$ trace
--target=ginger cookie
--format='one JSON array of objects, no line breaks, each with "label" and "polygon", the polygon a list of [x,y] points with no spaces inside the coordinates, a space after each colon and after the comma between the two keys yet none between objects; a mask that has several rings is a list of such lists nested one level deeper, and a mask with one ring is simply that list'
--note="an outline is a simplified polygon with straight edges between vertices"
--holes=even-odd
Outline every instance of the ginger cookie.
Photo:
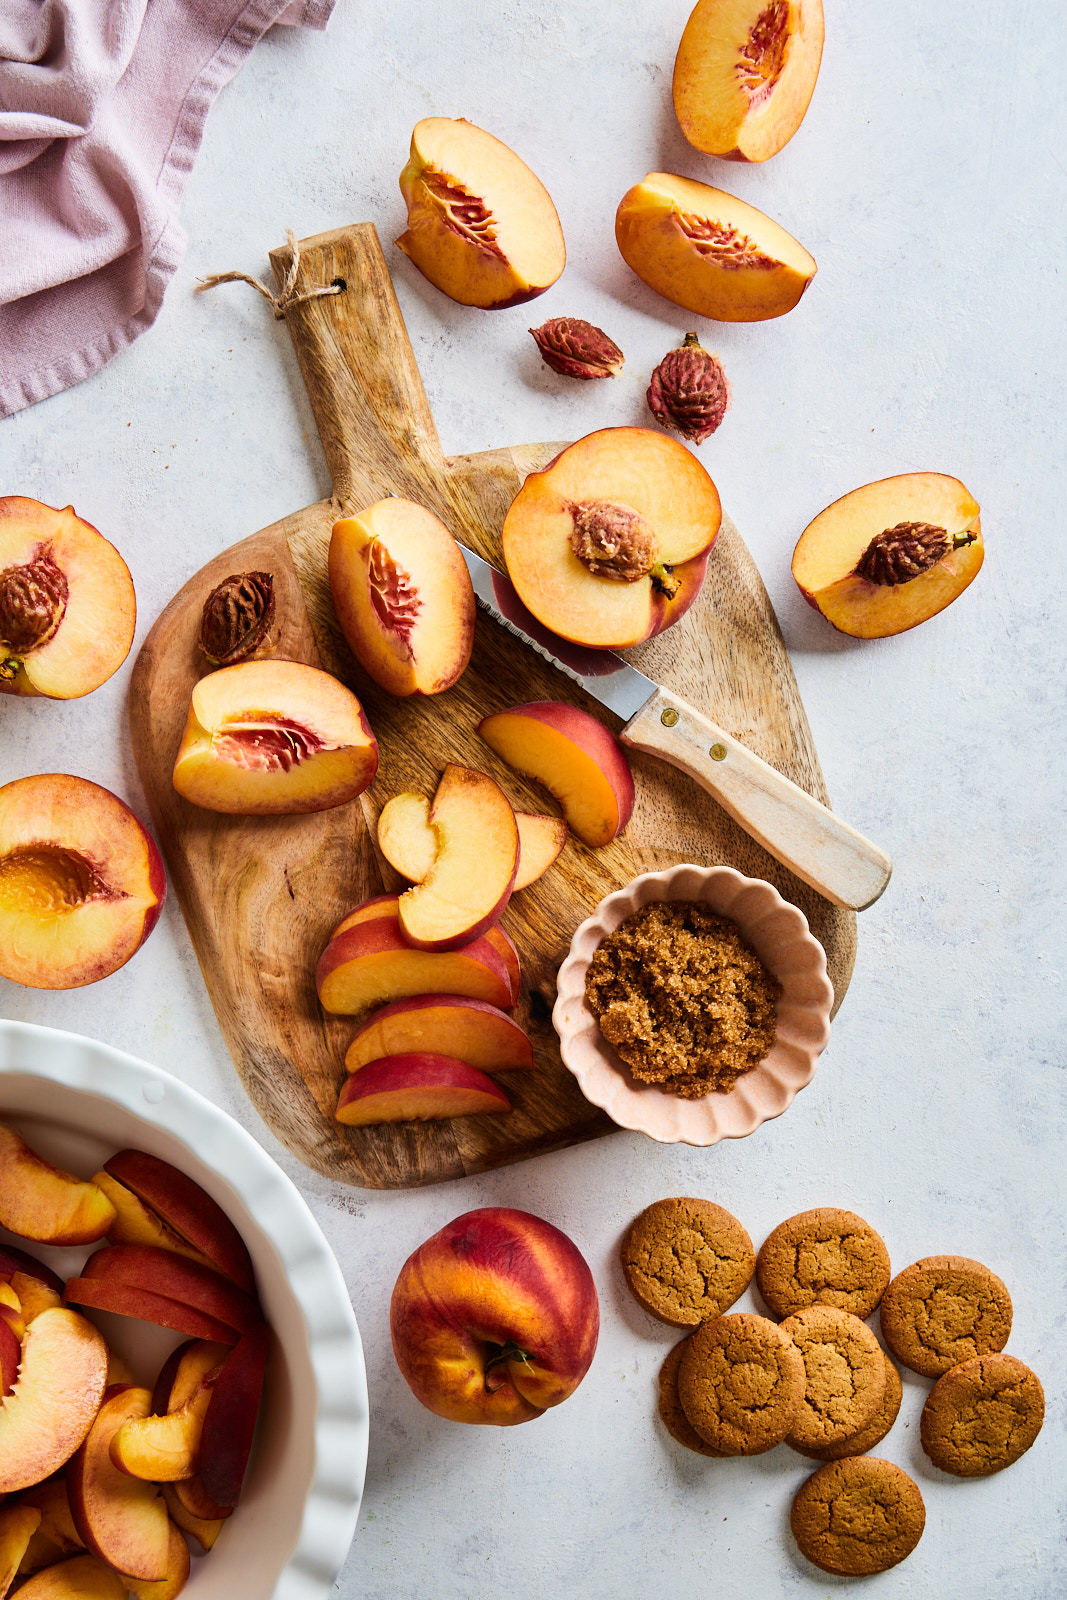
[{"label": "ginger cookie", "polygon": [[897,1275],[886,1290],[881,1307],[881,1329],[891,1352],[910,1369],[924,1376],[936,1378],[962,1362],[1003,1350],[1011,1330],[1012,1306],[1007,1287],[987,1267],[975,1261],[953,1256],[935,1256],[918,1261]]},{"label": "ginger cookie", "polygon": [[940,1377],[927,1399],[920,1421],[922,1448],[936,1467],[959,1477],[974,1477],[992,1474],[1012,1464],[1030,1448],[1041,1429],[1044,1416],[1044,1392],[1038,1376],[1020,1360],[1001,1352],[964,1361]]},{"label": "ginger cookie", "polygon": [[789,1444],[810,1448],[826,1447],[851,1437],[870,1422],[881,1406],[886,1382],[884,1353],[873,1332],[858,1318],[833,1306],[812,1305],[782,1321],[779,1328],[790,1336],[803,1358],[806,1374],[805,1394],[787,1437]]},{"label": "ginger cookie", "polygon": [[878,1306],[891,1275],[889,1256],[881,1237],[860,1216],[847,1210],[825,1207],[802,1212],[777,1226],[765,1241],[756,1260],[756,1278],[762,1296],[774,1314],[782,1319],[812,1304],[830,1305],[864,1319]]},{"label": "ginger cookie", "polygon": [[668,1431],[677,1442],[689,1449],[710,1458],[721,1459],[725,1453],[716,1449],[700,1437],[689,1422],[682,1407],[678,1394],[677,1382],[678,1370],[687,1340],[681,1340],[666,1356],[660,1370],[658,1408],[660,1417]]},{"label": "ginger cookie", "polygon": [[688,1421],[702,1438],[725,1454],[746,1456],[762,1453],[785,1440],[802,1401],[805,1387],[805,1366],[799,1350],[777,1324],[751,1313],[736,1313],[703,1323],[685,1342],[678,1373],[678,1394]]},{"label": "ginger cookie", "polygon": [[751,1239],[741,1223],[723,1208],[703,1199],[678,1197],[659,1200],[642,1211],[629,1226],[621,1245],[621,1264],[629,1287],[643,1308],[656,1318],[675,1327],[692,1328],[730,1308],[751,1282],[755,1259]]},{"label": "ginger cookie", "polygon": [[831,1461],[867,1453],[885,1438],[896,1421],[902,1401],[902,1385],[899,1373],[893,1362],[883,1353],[886,1381],[882,1404],[869,1423],[855,1434],[824,1447],[813,1447],[799,1444],[791,1435],[786,1441],[803,1456],[822,1461]]},{"label": "ginger cookie", "polygon": [[831,1574],[854,1577],[884,1572],[905,1559],[919,1542],[925,1523],[925,1507],[918,1487],[902,1469],[887,1461],[868,1455],[826,1463],[800,1486],[791,1509],[791,1529],[801,1552],[816,1566]]}]

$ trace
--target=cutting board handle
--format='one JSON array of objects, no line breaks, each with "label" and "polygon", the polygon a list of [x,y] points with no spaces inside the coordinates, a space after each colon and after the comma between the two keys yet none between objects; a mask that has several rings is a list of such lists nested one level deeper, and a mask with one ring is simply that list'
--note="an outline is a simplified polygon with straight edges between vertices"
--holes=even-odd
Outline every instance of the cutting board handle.
[{"label": "cutting board handle", "polygon": [[[299,263],[294,293],[340,282],[343,292],[289,305],[285,313],[330,471],[336,499],[348,511],[362,509],[362,482],[379,480],[393,485],[396,492],[418,498],[418,485],[426,482],[427,466],[444,470],[444,459],[431,411],[374,224],[363,222],[299,241]],[[282,286],[293,256],[287,245],[269,252],[278,286]]]}]

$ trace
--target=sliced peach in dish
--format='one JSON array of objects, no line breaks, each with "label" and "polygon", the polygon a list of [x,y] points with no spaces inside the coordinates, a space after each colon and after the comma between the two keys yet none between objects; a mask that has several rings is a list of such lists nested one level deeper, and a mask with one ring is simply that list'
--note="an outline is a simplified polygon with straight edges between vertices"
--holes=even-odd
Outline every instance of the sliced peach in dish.
[{"label": "sliced peach in dish", "polygon": [[292,814],[328,809],[356,798],[372,781],[378,765],[378,747],[357,697],[327,673],[294,661],[250,661],[215,671],[196,683],[173,774],[174,787],[185,799],[205,809],[231,814]]},{"label": "sliced peach in dish", "polygon": [[23,1314],[22,1305],[17,1293],[8,1281],[0,1280],[0,1320],[6,1323],[16,1339],[20,1343],[25,1334],[26,1320]]},{"label": "sliced peach in dish", "polygon": [[116,1218],[113,1206],[96,1184],[83,1181],[37,1156],[18,1134],[0,1122],[0,1225],[25,1238],[55,1245],[89,1244],[103,1237]]},{"label": "sliced peach in dish", "polygon": [[797,131],[808,107],[818,75],[824,39],[822,0],[698,0],[684,31],[676,57],[673,80],[673,102],[683,134],[698,150],[722,158],[760,163],[777,153]]},{"label": "sliced peach in dish", "polygon": [[[518,952],[512,940],[498,923],[487,928],[476,943],[479,948],[484,944],[489,945],[503,964],[510,997],[502,1001],[490,1000],[490,1004],[514,1005],[519,998],[521,983],[521,968]],[[384,895],[370,898],[349,912],[334,931],[331,941],[343,933],[363,923],[386,919],[399,920],[399,895]],[[483,998],[480,993],[474,998]]]},{"label": "sliced peach in dish", "polygon": [[482,937],[498,954],[503,964],[508,980],[510,995],[509,1004],[513,1006],[518,1002],[521,986],[521,968],[519,954],[513,941],[500,925],[496,924],[488,929]]},{"label": "sliced peach in dish", "polygon": [[106,1235],[110,1244],[150,1244],[159,1248],[166,1248],[209,1267],[213,1264],[171,1229],[129,1189],[105,1171],[95,1173],[92,1180],[104,1193],[115,1208],[117,1216]]},{"label": "sliced peach in dish", "polygon": [[433,117],[421,120],[413,130],[409,160],[399,179],[407,210],[408,229],[396,243],[429,281],[460,304],[490,309],[518,305],[538,296],[561,276],[567,255],[558,216],[547,190],[519,157],[497,138],[465,120]]},{"label": "sliced peach in dish", "polygon": [[35,1277],[17,1272],[11,1276],[11,1286],[19,1297],[22,1319],[27,1327],[42,1311],[60,1306],[62,1302],[62,1296],[48,1284]]},{"label": "sliced peach in dish", "polygon": [[238,1230],[222,1208],[198,1183],[178,1168],[158,1157],[136,1149],[128,1148],[116,1152],[105,1164],[104,1170],[154,1212],[169,1229],[176,1233],[198,1254],[206,1258],[216,1269],[250,1295],[255,1293],[254,1273],[248,1250]]},{"label": "sliced peach in dish", "polygon": [[[225,1523],[223,1518],[202,1518],[189,1511],[176,1492],[175,1485],[163,1482],[161,1489],[171,1519],[183,1532],[195,1538],[205,1553],[213,1547]],[[194,1480],[184,1480],[186,1484]],[[232,1508],[227,1508],[227,1516]]]},{"label": "sliced peach in dish", "polygon": [[191,1564],[189,1548],[179,1528],[172,1523],[169,1529],[169,1539],[166,1574],[161,1580],[151,1581],[134,1578],[125,1579],[131,1593],[138,1600],[175,1600],[184,1588],[190,1576]]},{"label": "sliced peach in dish", "polygon": [[484,1073],[459,1059],[431,1052],[408,1052],[372,1060],[345,1081],[339,1099],[335,1119],[347,1125],[363,1126],[406,1121],[436,1120],[479,1113],[511,1111],[511,1104],[504,1092]]},{"label": "sliced peach in dish", "polygon": [[82,1554],[38,1570],[18,1591],[23,1600],[127,1600],[127,1583],[125,1578],[90,1554]]},{"label": "sliced peach in dish", "polygon": [[0,788],[0,976],[28,986],[53,990],[78,987],[108,976],[130,959],[156,925],[165,898],[166,882],[161,856],[148,833],[126,805],[106,789],[76,776],[44,774],[14,780]]},{"label": "sliced peach in dish", "polygon": [[84,1441],[67,1468],[67,1486],[74,1523],[88,1551],[127,1577],[157,1581],[167,1576],[170,1528],[166,1507],[155,1485],[127,1475],[113,1463],[109,1449],[115,1435],[128,1420],[147,1416],[151,1398],[148,1389],[125,1386],[105,1399]]},{"label": "sliced peach in dish", "polygon": [[83,1268],[83,1278],[128,1286],[172,1299],[215,1318],[240,1333],[261,1320],[261,1313],[255,1301],[230,1281],[213,1270],[164,1249],[147,1245],[119,1245],[100,1250],[89,1257]]},{"label": "sliced peach in dish", "polygon": [[77,516],[71,506],[59,511],[30,498],[14,496],[0,499],[0,692],[65,699],[82,696],[105,682],[122,665],[132,645],[136,615],[134,590],[129,570],[116,549],[96,529]]},{"label": "sliced peach in dish", "polygon": [[703,565],[694,588],[687,571],[712,547],[721,523],[721,504],[713,480],[688,449],[661,433],[639,428],[609,428],[586,436],[557,456],[543,471],[529,474],[506,515],[502,534],[505,565],[519,598],[537,620],[563,638],[594,648],[618,648],[641,643],[681,616],[680,594],[691,604],[703,578]]},{"label": "sliced peach in dish", "polygon": [[110,1447],[111,1460],[119,1469],[130,1476],[158,1483],[175,1481],[194,1476],[199,1468],[200,1443],[204,1420],[216,1375],[221,1369],[221,1362],[203,1376],[191,1395],[183,1404],[164,1414],[130,1418],[121,1426],[112,1439]]},{"label": "sliced peach in dish", "polygon": [[10,1322],[4,1318],[0,1318],[0,1397],[5,1397],[12,1392],[17,1381],[21,1359],[21,1342]]},{"label": "sliced peach in dish", "polygon": [[535,1065],[530,1037],[506,1012],[480,1001],[452,994],[428,994],[401,1000],[379,1009],[359,1028],[346,1053],[345,1070],[354,1073],[380,1057],[422,1052],[443,1052],[487,1073],[531,1068]]},{"label": "sliced peach in dish", "polygon": [[806,600],[840,631],[855,637],[879,638],[905,631],[943,610],[975,579],[984,559],[978,504],[959,480],[943,474],[920,472],[900,475],[868,484],[838,499],[807,526],[793,553],[792,572]]},{"label": "sliced peach in dish", "polygon": [[0,1600],[5,1600],[11,1586],[19,1572],[31,1541],[38,1529],[41,1519],[41,1511],[29,1505],[20,1504],[0,1508]]},{"label": "sliced peach in dish", "polygon": [[97,1413],[105,1389],[108,1357],[106,1343],[96,1328],[77,1312],[61,1307],[42,1312],[27,1329],[17,1384],[0,1408],[0,1494],[36,1485],[64,1465],[81,1445]]},{"label": "sliced peach in dish", "polygon": [[0,1242],[0,1279],[11,1283],[25,1310],[26,1296],[30,1281],[35,1281],[57,1293],[62,1294],[64,1279],[32,1255],[6,1242]]},{"label": "sliced peach in dish", "polygon": [[134,1318],[196,1338],[212,1340],[231,1345],[235,1343],[238,1336],[237,1330],[198,1308],[143,1288],[97,1278],[74,1276],[67,1281],[66,1298],[72,1304]]},{"label": "sliced peach in dish", "polygon": [[446,992],[468,996],[505,1009],[512,1004],[511,980],[499,952],[484,936],[454,951],[427,951],[414,948],[402,937],[397,917],[378,917],[352,927],[330,940],[315,971],[318,994],[325,1011],[354,1016],[373,1006],[425,993]]},{"label": "sliced peach in dish", "polygon": [[375,682],[395,696],[435,695],[451,687],[466,669],[473,648],[475,603],[469,572],[452,534],[430,510],[394,495],[334,524],[327,563],[331,592],[338,621],[355,658]]},{"label": "sliced peach in dish", "polygon": [[423,881],[399,897],[398,914],[402,938],[418,949],[438,951],[453,950],[469,943],[498,921],[509,899],[518,864],[519,838],[513,808],[497,783],[483,772],[451,763],[444,770],[431,806],[429,822],[438,846],[432,869]]},{"label": "sliced peach in dish", "polygon": [[204,1523],[222,1522],[232,1515],[233,1507],[221,1505],[211,1499],[204,1489],[201,1479],[198,1475],[190,1479],[178,1481],[171,1485],[164,1486],[164,1492],[169,1489],[174,1497],[183,1507],[188,1515]]},{"label": "sliced peach in dish", "polygon": [[625,194],[616,214],[616,238],[621,254],[636,275],[663,297],[699,315],[726,322],[764,320],[784,314],[796,305],[816,272],[815,260],[787,231],[756,208],[716,188],[677,175],[652,172]]},{"label": "sliced peach in dish", "polygon": [[[436,860],[438,841],[430,820],[430,802],[426,797],[412,793],[401,793],[386,803],[378,817],[378,844],[382,854],[393,868],[414,883],[421,883],[428,875]],[[563,851],[569,830],[561,818],[514,812],[519,838],[519,860],[512,892],[516,892],[540,877]]]},{"label": "sliced peach in dish", "polygon": [[200,1480],[206,1496],[223,1506],[235,1506],[239,1500],[255,1433],[272,1336],[268,1325],[262,1322],[244,1334],[216,1377],[202,1432]]},{"label": "sliced peach in dish", "polygon": [[506,764],[541,783],[559,802],[572,832],[594,849],[608,843],[627,825],[634,803],[634,781],[625,754],[615,737],[595,718],[576,707],[560,702],[533,702],[488,716],[479,725],[479,734]]}]

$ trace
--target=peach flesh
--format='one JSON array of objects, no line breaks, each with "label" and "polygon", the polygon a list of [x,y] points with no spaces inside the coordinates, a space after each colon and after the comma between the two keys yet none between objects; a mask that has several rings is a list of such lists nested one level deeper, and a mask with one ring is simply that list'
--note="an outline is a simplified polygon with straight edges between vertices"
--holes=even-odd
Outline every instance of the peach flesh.
[{"label": "peach flesh", "polygon": [[119,1245],[94,1253],[83,1266],[84,1277],[91,1280],[119,1284],[169,1298],[213,1317],[241,1333],[260,1321],[261,1313],[255,1301],[220,1274],[167,1250],[147,1245]]},{"label": "peach flesh", "polygon": [[67,1469],[67,1483],[74,1523],[89,1552],[128,1577],[158,1581],[166,1576],[170,1538],[168,1513],[155,1485],[124,1474],[111,1459],[110,1448],[115,1435],[128,1420],[147,1416],[150,1402],[149,1390],[137,1387],[122,1388],[105,1399],[86,1438]]},{"label": "peach flesh", "polygon": [[33,1486],[60,1469],[79,1447],[92,1425],[104,1393],[108,1360],[106,1343],[96,1328],[78,1313],[63,1307],[43,1311],[27,1329],[17,1385],[0,1408],[0,1494]]},{"label": "peach flesh", "polygon": [[128,807],[111,792],[82,778],[61,774],[44,774],[15,780],[0,788],[0,975],[30,987],[56,989],[79,987],[109,975],[127,962],[155,927],[165,899],[166,880],[161,857],[152,839]]},{"label": "peach flesh", "polygon": [[126,1475],[158,1483],[193,1477],[198,1470],[201,1433],[216,1373],[222,1367],[216,1367],[202,1378],[190,1397],[180,1406],[163,1416],[149,1415],[129,1419],[117,1431],[111,1441],[110,1452],[113,1463]]},{"label": "peach flesh", "polygon": [[15,497],[0,498],[0,692],[65,699],[83,696],[109,679],[127,657],[133,640],[136,615],[134,589],[127,566],[115,548],[91,525],[78,518],[71,506],[59,511],[29,498]]},{"label": "peach flesh", "polygon": [[484,936],[457,950],[443,952],[416,950],[402,939],[398,918],[379,917],[352,927],[332,939],[320,959],[316,974],[318,996],[325,1010],[336,1014],[357,1015],[373,1006],[425,993],[448,992],[480,999],[504,1009],[512,1004],[511,982],[501,956]]},{"label": "peach flesh", "polygon": [[343,1084],[335,1115],[337,1121],[348,1125],[363,1126],[405,1121],[434,1120],[464,1115],[508,1112],[511,1107],[506,1095],[487,1075],[462,1060],[434,1052],[408,1052],[386,1056],[367,1063]]},{"label": "peach flesh", "polygon": [[490,716],[481,722],[478,732],[503,761],[516,770],[544,785],[557,798],[572,831],[591,848],[608,844],[627,824],[634,804],[634,781],[622,747],[604,726],[587,713],[565,703],[533,702]]},{"label": "peach flesh", "polygon": [[433,513],[412,502],[394,496],[376,503],[357,516],[340,520],[333,527],[329,555],[329,578],[334,607],[345,638],[361,666],[382,687],[396,696],[439,693],[451,687],[466,669],[473,645],[475,603],[470,576],[453,536]]},{"label": "peach flesh", "polygon": [[375,1012],[358,1030],[346,1052],[345,1069],[351,1073],[382,1057],[414,1052],[440,1050],[486,1073],[534,1067],[531,1039],[506,1012],[483,1002],[448,994],[430,994],[392,1003]]},{"label": "peach flesh", "polygon": [[[224,1525],[224,1518],[211,1519],[200,1517],[189,1511],[177,1494],[175,1486],[165,1483],[160,1487],[171,1519],[184,1533],[193,1535],[206,1553],[212,1548]],[[187,1485],[195,1480],[182,1480]]]},{"label": "peach flesh", "polygon": [[[412,882],[421,883],[432,869],[437,853],[437,840],[430,822],[430,802],[424,796],[402,792],[383,807],[378,820],[378,844],[383,855],[392,867]],[[568,826],[560,819],[534,814],[514,812],[519,838],[519,859],[513,893],[537,880],[557,858],[566,844]]]},{"label": "peach flesh", "polygon": [[64,1477],[54,1477],[21,1493],[18,1504],[36,1508],[41,1516],[40,1533],[65,1553],[83,1549],[84,1545],[73,1521]]},{"label": "peach flesh", "polygon": [[155,1582],[130,1578],[126,1580],[131,1593],[138,1600],[175,1600],[185,1587],[191,1571],[190,1553],[186,1542],[178,1527],[171,1525],[169,1529],[169,1541],[167,1559],[167,1572],[163,1579]]},{"label": "peach flesh", "polygon": [[[518,1001],[521,985],[521,968],[518,953],[514,943],[498,923],[486,929],[476,942],[477,949],[471,953],[478,956],[483,945],[489,945],[502,964],[511,997],[503,1001],[489,1000],[489,1004],[511,1006]],[[343,933],[365,922],[383,919],[399,919],[399,895],[384,895],[367,899],[346,915],[331,935],[331,942]],[[486,999],[480,992],[476,998]]]},{"label": "peach flesh", "polygon": [[127,1586],[125,1579],[102,1563],[92,1554],[76,1556],[38,1572],[17,1592],[25,1600],[126,1600]]},{"label": "peach flesh", "polygon": [[17,1133],[0,1123],[0,1225],[25,1238],[57,1245],[87,1244],[104,1237],[115,1218],[114,1207],[96,1184],[84,1182],[37,1156]]},{"label": "peach flesh", "polygon": [[408,229],[396,242],[429,281],[459,303],[491,309],[521,304],[538,296],[558,278],[567,260],[561,227],[549,194],[530,169],[500,140],[465,120],[434,117],[421,120],[412,133],[410,157],[399,179],[408,213]]},{"label": "peach flesh", "polygon": [[373,781],[378,759],[377,745],[357,697],[329,674],[299,663],[273,660],[248,662],[214,671],[196,684],[173,775],[174,788],[186,799],[208,810],[232,814],[291,814],[327,809],[355,798]]},{"label": "peach flesh", "polygon": [[497,783],[483,772],[449,763],[442,776],[430,811],[430,824],[439,845],[431,871],[423,881],[399,897],[398,914],[402,937],[416,948],[430,950],[456,949],[482,934],[499,919],[510,896],[518,863],[519,837],[513,809]]}]

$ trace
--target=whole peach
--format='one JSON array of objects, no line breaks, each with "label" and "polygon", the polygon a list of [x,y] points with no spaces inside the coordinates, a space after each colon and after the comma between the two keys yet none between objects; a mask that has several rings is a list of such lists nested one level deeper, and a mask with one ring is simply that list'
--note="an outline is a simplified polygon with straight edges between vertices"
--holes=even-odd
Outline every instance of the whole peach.
[{"label": "whole peach", "polygon": [[572,1241],[552,1224],[521,1210],[489,1207],[462,1214],[422,1244],[403,1265],[393,1292],[390,1318],[394,1352],[402,1374],[419,1401],[449,1420],[506,1426],[530,1420],[573,1394],[592,1362],[599,1329],[598,1299],[590,1269]]}]

